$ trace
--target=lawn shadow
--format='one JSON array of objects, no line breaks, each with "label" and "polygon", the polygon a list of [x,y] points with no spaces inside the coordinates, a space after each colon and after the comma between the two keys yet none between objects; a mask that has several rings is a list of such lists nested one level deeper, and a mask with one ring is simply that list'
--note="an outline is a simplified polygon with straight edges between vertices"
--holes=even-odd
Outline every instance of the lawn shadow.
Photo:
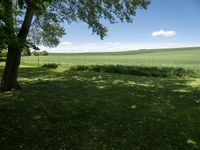
[{"label": "lawn shadow", "polygon": [[[144,77],[129,75],[123,75],[108,73],[102,73],[78,71],[70,71],[58,72],[52,69],[21,68],[20,73],[20,79],[24,89],[19,93],[6,93],[0,95],[0,149],[97,149],[155,149],[192,149],[199,148],[200,138],[199,124],[200,104],[199,88],[191,86],[190,83],[195,82],[197,79],[188,79],[149,77]],[[38,84],[37,77],[49,82],[45,84]]]}]

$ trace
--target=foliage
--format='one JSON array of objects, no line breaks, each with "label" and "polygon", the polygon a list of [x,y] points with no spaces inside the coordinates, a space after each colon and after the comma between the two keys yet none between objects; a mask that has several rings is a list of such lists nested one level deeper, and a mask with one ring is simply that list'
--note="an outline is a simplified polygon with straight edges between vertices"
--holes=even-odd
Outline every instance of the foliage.
[{"label": "foliage", "polygon": [[34,49],[36,45],[42,45],[51,47],[55,47],[59,44],[59,40],[65,33],[64,27],[62,25],[66,23],[77,22],[83,22],[89,25],[87,26],[102,39],[106,36],[107,28],[102,24],[103,20],[106,20],[111,23],[114,23],[119,20],[122,22],[125,21],[130,23],[135,15],[137,9],[139,8],[146,9],[150,2],[149,0],[111,0],[106,0],[97,1],[89,0],[31,0],[0,0],[0,47],[7,47],[9,52],[6,63],[5,69],[2,80],[1,86],[1,90],[8,91],[12,89],[14,90],[21,89],[17,81],[20,62],[20,50],[28,46],[30,42]]},{"label": "foliage", "polygon": [[47,56],[48,54],[48,52],[46,51],[41,51],[40,54],[42,56]]},{"label": "foliage", "polygon": [[151,67],[133,66],[114,65],[100,65],[84,66],[78,65],[80,66],[75,66],[71,68],[72,70],[81,71],[92,71],[108,73],[114,73],[130,75],[148,76],[159,77],[200,77],[200,72],[196,72],[195,70],[189,69],[180,68],[166,67]]},{"label": "foliage", "polygon": [[6,57],[7,55],[7,50],[5,49],[1,49],[0,52],[0,59],[2,57]]},{"label": "foliage", "polygon": [[54,63],[47,63],[49,64],[45,64],[41,67],[44,68],[50,68],[54,69],[58,67],[58,65]]},{"label": "foliage", "polygon": [[[26,48],[25,48],[23,49],[22,50],[21,55],[24,56],[30,56],[31,54],[31,53],[30,49]],[[6,49],[2,49],[1,51],[0,49],[0,57],[6,57],[7,55],[7,50]]]},{"label": "foliage", "polygon": [[[59,42],[59,38],[66,34],[62,25],[64,21],[69,24],[73,22],[85,22],[91,30],[102,38],[106,36],[107,29],[102,23],[102,19],[108,20],[111,24],[120,21],[132,22],[133,18],[136,14],[136,9],[141,8],[145,10],[150,3],[150,0],[132,0],[128,1],[122,0],[103,0],[99,1],[87,0],[83,1],[71,0],[29,0],[8,0],[6,1],[2,0],[0,3],[0,37],[2,37],[0,45],[6,45],[6,43],[12,43],[14,42],[19,44],[32,43],[35,45],[44,45],[52,47],[56,46]],[[19,39],[20,35],[25,35],[28,33],[22,33],[27,30],[22,29],[22,27],[26,27],[31,20],[32,24],[27,39]],[[26,26],[22,26],[24,21]],[[24,16],[28,16],[27,18]]]},{"label": "foliage", "polygon": [[48,52],[46,51],[40,51],[42,52],[37,51],[33,51],[32,54],[34,56],[47,56],[48,54]]},{"label": "foliage", "polygon": [[39,56],[39,52],[35,51],[33,51],[32,54],[34,56]]},{"label": "foliage", "polygon": [[31,54],[31,50],[29,48],[25,47],[22,51],[21,55],[24,56],[30,56]]}]

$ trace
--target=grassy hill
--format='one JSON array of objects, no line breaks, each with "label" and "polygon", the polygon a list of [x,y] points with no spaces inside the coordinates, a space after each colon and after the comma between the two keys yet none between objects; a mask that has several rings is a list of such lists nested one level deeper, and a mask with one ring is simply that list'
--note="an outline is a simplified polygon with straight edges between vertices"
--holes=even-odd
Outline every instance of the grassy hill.
[{"label": "grassy hill", "polygon": [[[17,92],[0,93],[0,149],[5,150],[15,149],[46,150],[64,149],[75,150],[90,150],[92,149],[103,150],[193,150],[200,149],[200,132],[199,128],[200,122],[200,77],[193,78],[177,76],[165,78],[162,74],[168,73],[172,71],[172,73],[182,73],[189,68],[189,71],[195,70],[199,70],[200,60],[200,48],[186,48],[182,49],[148,50],[109,53],[71,54],[54,54],[40,57],[40,66],[50,63],[52,64],[57,63],[59,68],[43,67],[37,68],[37,57],[23,57],[19,75],[19,80],[24,90]],[[0,62],[0,76],[2,73],[4,64]],[[146,76],[151,74],[159,76]],[[135,75],[132,71],[140,74]]]}]

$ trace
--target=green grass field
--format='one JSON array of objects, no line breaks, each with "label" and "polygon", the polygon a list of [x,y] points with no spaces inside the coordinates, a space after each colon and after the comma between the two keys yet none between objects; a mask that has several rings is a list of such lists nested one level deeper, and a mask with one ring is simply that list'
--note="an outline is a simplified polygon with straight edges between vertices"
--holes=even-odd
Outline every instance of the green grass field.
[{"label": "green grass field", "polygon": [[[172,49],[148,50],[132,51],[128,52],[108,53],[102,53],[70,54],[53,54],[49,56],[40,56],[41,61],[40,62],[41,64],[48,63],[55,63],[66,66],[67,65],[71,66],[72,65],[107,65],[109,64],[114,65],[118,64],[123,65],[146,66],[173,67],[184,67],[200,69],[200,65],[199,67],[200,61],[200,48],[183,48],[181,49]],[[23,64],[30,65],[37,65],[37,57],[31,56],[33,57],[23,57],[22,62]]]},{"label": "green grass field", "polygon": [[[38,149],[67,150],[91,150],[95,149],[100,150],[193,150],[200,149],[200,77],[191,78],[190,76],[185,77],[171,76],[164,77],[159,75],[165,67],[194,70],[198,73],[200,70],[200,48],[184,48],[186,49],[144,50],[133,52],[112,53],[70,54],[52,54],[49,56],[40,57],[40,66],[50,63],[54,63],[58,64],[58,68],[53,69],[43,67],[37,68],[37,57],[23,57],[19,75],[19,80],[23,89],[21,92],[14,92],[0,93],[0,149],[5,150],[15,149],[34,150]],[[114,68],[107,70],[71,69],[69,68],[78,65],[101,65],[105,66],[116,65],[121,65],[122,71],[120,72]],[[127,66],[142,68],[143,70],[147,69],[147,73],[139,75],[128,74]],[[147,76],[152,67],[160,68],[160,70],[156,70],[157,76]],[[4,64],[0,62],[0,74],[2,74]]]}]

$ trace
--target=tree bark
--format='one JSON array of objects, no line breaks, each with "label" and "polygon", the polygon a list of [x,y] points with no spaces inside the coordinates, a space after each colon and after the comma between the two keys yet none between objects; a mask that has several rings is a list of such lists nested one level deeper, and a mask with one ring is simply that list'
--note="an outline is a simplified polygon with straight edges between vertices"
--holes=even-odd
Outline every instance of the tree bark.
[{"label": "tree bark", "polygon": [[[5,91],[17,90],[21,89],[17,82],[18,72],[20,64],[21,58],[21,50],[25,45],[26,39],[29,32],[34,13],[31,7],[27,7],[26,13],[20,30],[16,38],[16,40],[12,40],[15,42],[13,43],[9,42],[8,47],[8,51],[6,63],[3,74],[2,79],[0,90]],[[9,17],[11,17],[12,15]],[[20,45],[19,43],[20,41]]]},{"label": "tree bark", "polygon": [[21,52],[19,48],[18,49],[15,45],[11,45],[9,46],[8,47],[8,51],[6,63],[3,74],[1,85],[1,90],[5,91],[18,90],[20,89],[20,85],[19,87],[17,80],[18,73],[21,57]]}]

